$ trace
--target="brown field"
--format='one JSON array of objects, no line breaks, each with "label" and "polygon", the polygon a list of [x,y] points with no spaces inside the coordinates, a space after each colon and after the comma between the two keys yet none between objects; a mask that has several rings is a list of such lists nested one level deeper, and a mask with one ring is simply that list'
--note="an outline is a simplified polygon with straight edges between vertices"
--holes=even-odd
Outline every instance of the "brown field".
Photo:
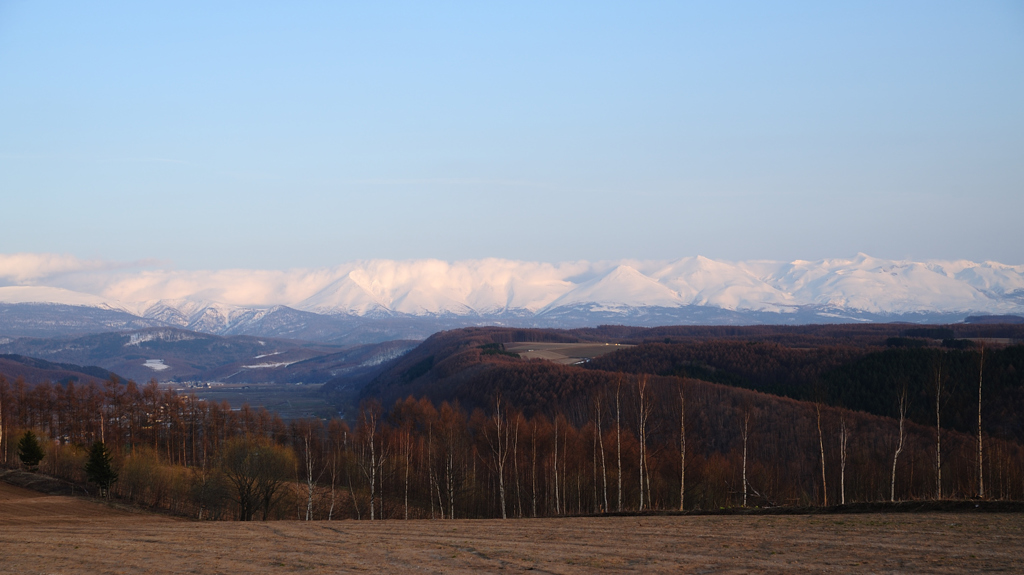
[{"label": "brown field", "polygon": [[51,496],[0,483],[0,573],[271,573],[410,572],[435,573],[530,571],[545,573],[636,572],[711,573],[912,573],[1021,572],[1024,568],[1024,516],[1013,513],[948,513],[782,516],[707,516],[578,518],[523,520],[272,522],[194,522],[116,509],[79,497]]},{"label": "brown field", "polygon": [[549,343],[527,342],[504,343],[505,351],[519,354],[522,358],[531,359],[543,359],[562,364],[574,364],[590,358],[596,357],[622,349],[634,346],[621,344],[581,343]]}]

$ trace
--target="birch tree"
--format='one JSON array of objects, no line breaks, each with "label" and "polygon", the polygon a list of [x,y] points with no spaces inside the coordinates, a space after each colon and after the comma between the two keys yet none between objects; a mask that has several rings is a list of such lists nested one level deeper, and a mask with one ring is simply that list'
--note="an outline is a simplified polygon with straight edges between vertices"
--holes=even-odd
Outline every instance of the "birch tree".
[{"label": "birch tree", "polygon": [[978,484],[978,498],[985,498],[983,475],[983,449],[982,426],[982,389],[984,358],[984,346],[982,346],[980,354],[979,371],[978,396],[978,405],[977,444],[977,462]]},{"label": "birch tree", "polygon": [[318,463],[315,453],[317,437],[314,437],[314,427],[308,420],[301,422],[301,436],[303,444],[303,456],[302,461],[303,465],[304,479],[306,490],[306,505],[305,520],[308,521],[312,520],[313,512],[313,501],[317,484],[325,469],[320,465],[319,474],[316,474]]},{"label": "birch tree", "polygon": [[821,467],[823,504],[824,508],[828,506],[826,468],[822,426],[821,419],[821,403],[815,403],[817,429],[818,433]]},{"label": "birch tree", "polygon": [[895,502],[895,491],[896,473],[898,458],[904,448],[905,430],[905,422],[907,407],[907,389],[905,385],[898,397],[898,440],[896,449],[894,453],[891,478],[890,502]]},{"label": "birch tree", "polygon": [[680,489],[679,496],[680,498],[679,511],[684,511],[684,505],[686,486],[686,404],[683,384],[680,382],[678,391],[680,402]]},{"label": "birch tree", "polygon": [[597,429],[596,431],[599,444],[599,450],[601,465],[601,470],[603,490],[603,512],[609,511],[608,489],[608,482],[607,475],[605,451],[603,443],[603,436],[602,415],[603,411],[602,406],[603,392],[599,392],[596,399],[597,404],[596,409]]},{"label": "birch tree", "polygon": [[647,385],[648,381],[646,376],[642,376],[637,380],[638,402],[638,423],[639,445],[639,487],[640,491],[639,500],[639,511],[643,511],[645,503],[645,475],[647,472],[647,451],[646,453],[648,419],[650,415],[650,411],[649,398],[647,392]]},{"label": "birch tree", "polygon": [[935,437],[935,449],[936,499],[940,501],[943,497],[941,457],[941,408],[942,386],[942,379],[941,374],[942,370],[941,355],[935,373],[935,416],[936,420]]},{"label": "birch tree", "polygon": [[488,432],[487,439],[492,452],[495,471],[498,477],[499,495],[502,519],[507,519],[505,479],[505,466],[508,455],[508,445],[509,441],[507,427],[507,423],[500,393],[495,396],[495,409],[492,419],[494,434],[493,438]]},{"label": "birch tree", "polygon": [[849,432],[845,416],[840,419],[840,431],[839,435],[840,445],[840,491],[841,505],[845,505],[845,472],[847,460],[847,449],[849,437]]},{"label": "birch tree", "polygon": [[742,436],[743,443],[742,462],[742,506],[747,507],[748,488],[747,473],[748,440],[749,416],[749,412],[744,412],[744,418]]},{"label": "birch tree", "polygon": [[363,457],[360,458],[360,467],[369,484],[369,514],[371,522],[377,518],[377,507],[376,503],[378,476],[378,472],[381,466],[382,455],[382,447],[379,443],[381,408],[376,402],[366,402],[360,410],[360,424],[359,429],[360,441]]},{"label": "birch tree", "polygon": [[617,379],[616,384],[616,438],[617,460],[617,510],[622,513],[622,473],[621,450],[621,379]]},{"label": "birch tree", "polygon": [[4,401],[4,396],[6,391],[7,385],[5,378],[0,374],[0,464],[6,464],[7,456],[7,450],[4,441],[4,424],[5,424],[3,416]]}]

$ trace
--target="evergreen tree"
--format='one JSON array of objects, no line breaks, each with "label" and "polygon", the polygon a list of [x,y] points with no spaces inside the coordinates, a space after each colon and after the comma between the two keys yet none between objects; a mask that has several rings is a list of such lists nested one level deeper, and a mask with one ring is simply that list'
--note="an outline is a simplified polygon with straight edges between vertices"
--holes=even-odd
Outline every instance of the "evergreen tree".
[{"label": "evergreen tree", "polygon": [[35,471],[41,460],[45,457],[45,453],[35,434],[30,430],[25,432],[18,444],[18,455],[23,464],[27,466],[30,471]]},{"label": "evergreen tree", "polygon": [[102,441],[96,441],[91,447],[88,460],[85,467],[88,481],[97,484],[101,491],[101,495],[105,491],[109,499],[109,489],[110,485],[117,481],[118,475],[112,468],[110,454]]}]

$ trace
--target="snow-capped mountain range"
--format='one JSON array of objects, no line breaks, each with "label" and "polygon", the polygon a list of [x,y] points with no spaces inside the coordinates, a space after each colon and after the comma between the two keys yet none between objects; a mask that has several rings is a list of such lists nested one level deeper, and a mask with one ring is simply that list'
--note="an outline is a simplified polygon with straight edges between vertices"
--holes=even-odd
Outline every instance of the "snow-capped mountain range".
[{"label": "snow-capped mountain range", "polygon": [[264,322],[283,308],[322,316],[371,319],[398,318],[445,318],[466,323],[490,322],[530,325],[624,323],[647,316],[641,323],[664,320],[690,324],[687,313],[720,323],[774,323],[891,318],[913,315],[1024,314],[1024,265],[962,261],[892,261],[859,254],[855,258],[783,262],[766,261],[726,262],[696,256],[669,262],[637,261],[543,263],[490,259],[447,262],[436,260],[378,260],[354,262],[329,269],[282,271],[246,270],[200,271],[79,271],[33,276],[23,270],[5,271],[0,258],[0,280],[10,284],[0,288],[0,304],[48,303],[104,309],[152,321],[156,325],[173,325],[209,333],[228,333],[234,327]]}]

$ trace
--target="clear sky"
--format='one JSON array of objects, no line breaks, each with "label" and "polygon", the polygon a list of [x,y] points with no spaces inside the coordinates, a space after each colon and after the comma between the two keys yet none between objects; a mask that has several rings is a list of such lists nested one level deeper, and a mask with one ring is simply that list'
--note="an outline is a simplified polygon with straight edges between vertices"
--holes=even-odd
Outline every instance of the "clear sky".
[{"label": "clear sky", "polygon": [[696,254],[730,260],[846,257],[861,252],[887,258],[996,260],[1024,264],[1024,2],[522,2],[95,2],[0,2],[0,253],[46,252],[117,261],[156,259],[181,269],[240,267],[276,269],[321,266],[365,258],[507,258],[542,261],[630,258],[667,259]]}]

